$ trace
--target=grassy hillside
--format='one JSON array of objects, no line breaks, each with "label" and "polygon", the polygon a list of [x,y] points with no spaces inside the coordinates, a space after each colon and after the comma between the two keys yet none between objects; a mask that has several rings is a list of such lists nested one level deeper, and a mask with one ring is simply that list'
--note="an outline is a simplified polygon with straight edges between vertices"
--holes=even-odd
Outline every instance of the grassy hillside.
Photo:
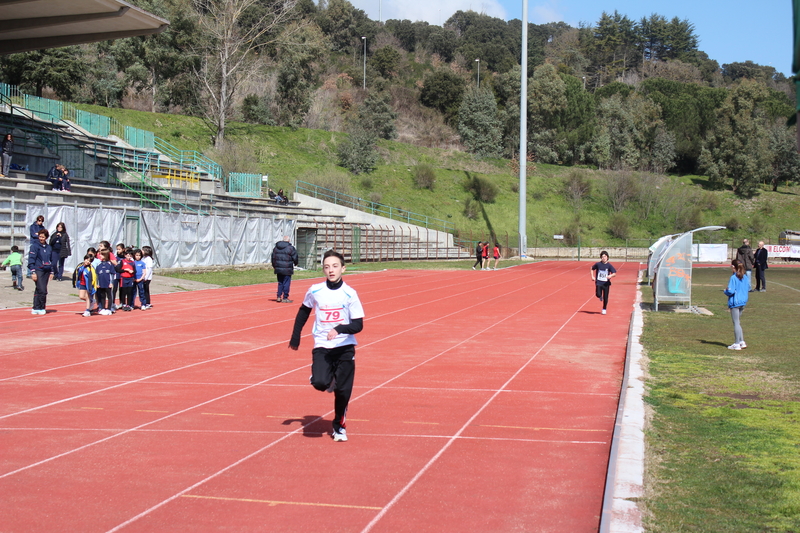
[{"label": "grassy hillside", "polygon": [[[507,160],[497,159],[478,160],[467,153],[424,148],[397,142],[380,141],[381,162],[372,174],[354,176],[336,165],[336,145],[345,135],[335,132],[233,123],[229,127],[229,152],[220,154],[211,148],[211,135],[199,118],[81,105],[83,109],[115,118],[124,124],[148,130],[179,148],[204,152],[227,167],[237,166],[236,170],[269,174],[272,188],[293,191],[297,180],[312,182],[393,207],[453,222],[463,236],[477,238],[493,233],[503,242],[516,243],[518,224],[518,176]],[[529,246],[546,246],[575,243],[579,233],[582,246],[645,245],[658,236],[704,225],[723,225],[730,228],[706,237],[714,242],[738,243],[743,237],[775,243],[782,229],[800,230],[800,187],[782,187],[778,193],[765,188],[753,199],[736,198],[730,191],[712,190],[704,176],[675,176],[661,177],[637,173],[625,174],[550,165],[529,165],[527,188],[527,229]],[[463,184],[473,177],[483,178],[497,186],[495,201],[480,203],[472,218],[465,215],[465,205],[472,197]],[[435,169],[436,179],[432,190],[414,187],[414,166],[427,163]],[[613,208],[609,185],[626,183],[637,189],[617,213]],[[565,192],[565,182],[570,179],[589,182],[591,192],[579,203],[571,202]],[[554,234],[567,234],[568,240],[562,243],[552,240]]]}]

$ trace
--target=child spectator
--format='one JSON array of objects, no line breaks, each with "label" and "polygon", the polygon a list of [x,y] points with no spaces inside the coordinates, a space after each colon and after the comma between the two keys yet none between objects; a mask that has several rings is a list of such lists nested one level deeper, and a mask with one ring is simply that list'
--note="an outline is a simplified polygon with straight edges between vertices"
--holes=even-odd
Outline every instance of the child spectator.
[{"label": "child spectator", "polygon": [[86,309],[82,316],[90,318],[95,295],[98,285],[97,276],[95,270],[92,266],[93,256],[87,254],[84,258],[83,264],[76,269],[77,275],[77,282],[76,287],[79,292],[79,298],[86,301]]},{"label": "child spectator", "polygon": [[145,310],[147,304],[144,292],[144,281],[146,274],[146,265],[142,259],[143,255],[142,250],[137,249],[133,251],[134,259],[135,274],[134,289],[134,296],[132,299],[132,307],[135,302],[135,297],[138,296],[140,305],[140,309]]},{"label": "child spectator", "polygon": [[332,425],[332,439],[337,442],[347,441],[346,427],[346,414],[352,391],[355,368],[355,335],[363,329],[364,311],[357,293],[341,279],[345,269],[344,255],[329,249],[323,256],[323,270],[327,281],[313,285],[309,288],[297,313],[289,347],[293,350],[298,350],[303,327],[308,319],[312,310],[316,309],[313,329],[314,347],[312,351],[312,367],[311,386],[320,391],[333,390],[335,399],[335,413]]},{"label": "child spectator", "polygon": [[112,293],[113,284],[116,277],[116,271],[114,266],[110,260],[110,251],[104,247],[99,253],[101,261],[96,270],[98,287],[97,288],[98,313],[105,316],[113,314],[112,305],[113,304]]},{"label": "child spectator", "polygon": [[12,284],[13,288],[20,291],[24,290],[23,284],[22,263],[22,255],[19,250],[18,246],[15,245],[11,247],[11,252],[7,258],[3,261],[2,266],[5,270],[5,266],[10,266],[12,277]]},{"label": "child spectator", "polygon": [[121,262],[120,275],[120,302],[122,311],[131,311],[133,308],[133,296],[135,269],[133,255],[133,251],[128,247],[124,252],[124,258]]},{"label": "child spectator", "polygon": [[153,251],[150,246],[142,246],[143,260],[146,266],[146,272],[144,280],[144,291],[146,306],[141,309],[149,309],[152,307],[150,293],[150,285],[153,274],[154,262],[152,257]]},{"label": "child spectator", "polygon": [[120,306],[118,307],[115,303],[120,284],[120,276],[122,264],[124,257],[125,245],[119,242],[116,246],[116,261],[112,260],[112,262],[115,266],[116,272],[117,273],[114,281],[114,285],[112,289],[112,309],[115,310],[121,307],[121,290],[120,293]]}]

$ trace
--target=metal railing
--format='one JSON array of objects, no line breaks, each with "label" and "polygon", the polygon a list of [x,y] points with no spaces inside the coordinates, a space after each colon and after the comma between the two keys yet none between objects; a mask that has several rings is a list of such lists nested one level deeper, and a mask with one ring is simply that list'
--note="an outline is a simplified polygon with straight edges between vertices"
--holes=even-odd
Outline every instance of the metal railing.
[{"label": "metal railing", "polygon": [[182,167],[187,167],[197,172],[205,173],[216,180],[222,180],[222,167],[217,163],[197,151],[181,150],[175,147],[166,141],[158,137],[154,137],[154,145],[155,149],[167,156]]},{"label": "metal railing", "polygon": [[371,214],[423,227],[429,229],[451,233],[455,233],[455,225],[451,222],[420,214],[356,197],[299,180],[296,183],[296,192],[345,207],[354,209]]},{"label": "metal railing", "polygon": [[227,192],[232,195],[245,197],[258,198],[262,197],[262,175],[258,174],[228,172]]}]

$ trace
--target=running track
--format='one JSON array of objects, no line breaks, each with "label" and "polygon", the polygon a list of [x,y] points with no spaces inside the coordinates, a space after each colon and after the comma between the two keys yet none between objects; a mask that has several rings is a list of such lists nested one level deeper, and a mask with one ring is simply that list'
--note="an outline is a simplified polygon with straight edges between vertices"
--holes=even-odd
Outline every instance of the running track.
[{"label": "running track", "polygon": [[293,282],[294,305],[274,303],[274,284],[157,296],[151,311],[82,318],[80,304],[56,307],[44,318],[19,309],[0,313],[0,532],[214,531],[257,532],[590,532],[597,531],[636,282],[636,264],[618,263],[607,316],[601,316],[590,278],[590,263],[544,262],[494,271],[388,271],[344,276],[359,293],[367,314],[357,350],[357,372],[348,421],[349,442],[336,444],[328,437],[334,397],[309,387],[310,323],[297,353],[286,348],[297,307],[312,280]]}]

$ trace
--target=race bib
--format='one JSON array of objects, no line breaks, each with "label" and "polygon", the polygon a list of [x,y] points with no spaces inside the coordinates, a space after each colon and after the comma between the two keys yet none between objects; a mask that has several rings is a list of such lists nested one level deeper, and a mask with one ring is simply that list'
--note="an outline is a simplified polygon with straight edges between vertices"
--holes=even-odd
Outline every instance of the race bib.
[{"label": "race bib", "polygon": [[597,276],[597,280],[603,282],[609,281],[608,280],[608,270],[598,270]]}]

